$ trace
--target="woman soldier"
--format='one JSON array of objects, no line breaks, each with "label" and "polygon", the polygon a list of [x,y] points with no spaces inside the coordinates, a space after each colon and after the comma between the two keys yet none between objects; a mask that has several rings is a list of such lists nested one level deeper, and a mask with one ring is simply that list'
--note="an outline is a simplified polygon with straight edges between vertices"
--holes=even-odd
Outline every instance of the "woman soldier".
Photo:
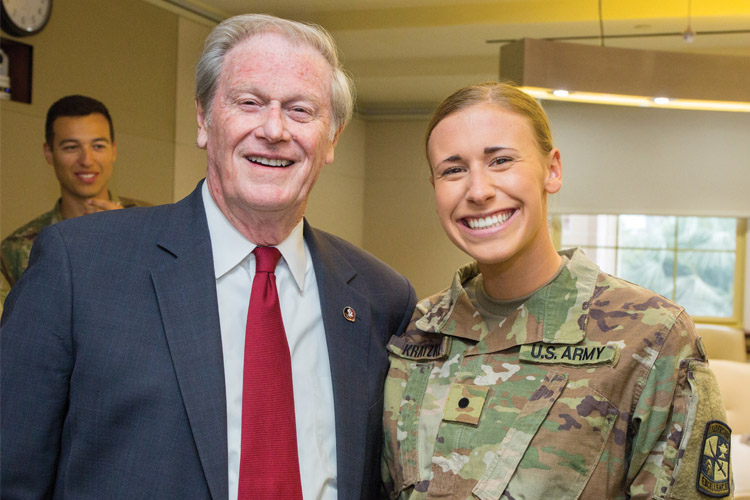
[{"label": "woman soldier", "polygon": [[475,260],[458,270],[449,288],[419,303],[407,333],[389,342],[391,362],[385,392],[383,476],[392,499],[528,499],[703,498],[730,496],[729,430],[718,389],[692,321],[683,308],[646,289],[604,273],[579,250],[555,251],[547,227],[547,196],[561,189],[561,153],[553,147],[547,117],[536,101],[510,84],[487,83],[461,89],[439,105],[428,127],[426,146],[440,222],[451,241]]}]

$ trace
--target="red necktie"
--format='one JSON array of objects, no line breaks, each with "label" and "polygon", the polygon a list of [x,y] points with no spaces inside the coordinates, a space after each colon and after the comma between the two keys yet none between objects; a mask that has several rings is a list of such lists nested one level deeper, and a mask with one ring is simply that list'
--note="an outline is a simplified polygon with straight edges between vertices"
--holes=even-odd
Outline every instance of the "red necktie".
[{"label": "red necktie", "polygon": [[241,450],[238,499],[243,500],[302,500],[297,446],[291,363],[291,358],[281,315],[274,272],[281,253],[275,247],[256,247],[254,251],[256,262],[256,273],[253,281],[247,320],[244,359]]}]

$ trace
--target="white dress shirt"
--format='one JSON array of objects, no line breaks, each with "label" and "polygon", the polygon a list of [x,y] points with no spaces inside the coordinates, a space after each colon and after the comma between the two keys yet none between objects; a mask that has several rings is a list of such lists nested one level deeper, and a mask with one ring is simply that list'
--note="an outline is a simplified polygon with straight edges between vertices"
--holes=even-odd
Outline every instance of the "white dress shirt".
[{"label": "white dress shirt", "polygon": [[[275,272],[281,312],[291,356],[298,452],[303,496],[304,500],[337,500],[335,422],[330,368],[316,277],[309,250],[303,238],[303,225],[301,221],[286,239],[277,246],[282,255]],[[243,368],[246,321],[252,284],[255,272],[255,258],[251,252],[256,246],[235,229],[222,213],[212,198],[204,181],[202,190],[213,254],[222,342],[227,405],[228,470],[229,500],[237,500],[241,441]]]}]

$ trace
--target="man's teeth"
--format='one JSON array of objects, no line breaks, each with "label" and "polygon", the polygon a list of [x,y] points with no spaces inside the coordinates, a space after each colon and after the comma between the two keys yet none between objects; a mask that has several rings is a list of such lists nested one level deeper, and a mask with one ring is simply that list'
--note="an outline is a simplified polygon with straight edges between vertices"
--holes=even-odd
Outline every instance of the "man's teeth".
[{"label": "man's teeth", "polygon": [[94,178],[96,174],[91,173],[85,174],[81,173],[83,174],[78,174],[78,176],[85,179],[89,179]]},{"label": "man's teeth", "polygon": [[291,165],[293,162],[289,160],[273,159],[261,157],[253,156],[248,158],[251,162],[260,164],[265,166],[276,167],[285,167]]},{"label": "man's teeth", "polygon": [[488,217],[482,218],[465,218],[470,228],[475,229],[482,229],[491,227],[502,224],[510,218],[515,211],[510,211],[499,214],[496,214]]}]

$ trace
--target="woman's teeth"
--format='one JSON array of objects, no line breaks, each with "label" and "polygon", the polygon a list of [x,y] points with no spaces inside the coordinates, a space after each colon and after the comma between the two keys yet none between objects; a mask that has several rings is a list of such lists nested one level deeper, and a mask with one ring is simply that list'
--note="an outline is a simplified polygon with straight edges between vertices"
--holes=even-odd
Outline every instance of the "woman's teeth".
[{"label": "woman's teeth", "polygon": [[469,227],[473,229],[483,229],[497,226],[505,222],[513,215],[514,211],[509,211],[482,218],[465,218],[466,221]]}]

